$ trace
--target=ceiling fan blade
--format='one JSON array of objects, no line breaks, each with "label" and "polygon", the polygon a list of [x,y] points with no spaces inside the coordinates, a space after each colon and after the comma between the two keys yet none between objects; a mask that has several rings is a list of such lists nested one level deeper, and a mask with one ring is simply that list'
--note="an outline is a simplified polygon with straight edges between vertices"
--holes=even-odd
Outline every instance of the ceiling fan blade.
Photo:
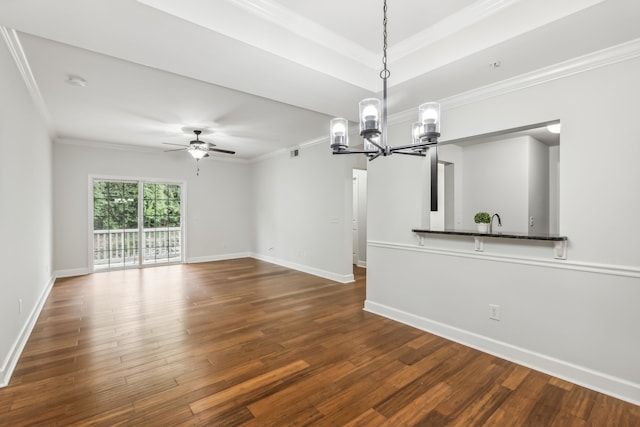
[{"label": "ceiling fan blade", "polygon": [[217,145],[215,144],[210,142],[206,142],[205,145],[209,148],[215,147]]},{"label": "ceiling fan blade", "polygon": [[185,147],[185,148],[176,149],[164,150],[164,152],[167,152],[182,151],[189,149]]},{"label": "ceiling fan blade", "polygon": [[236,152],[234,151],[221,149],[215,148],[209,148],[208,151],[212,151],[224,153],[229,154],[235,154]]},{"label": "ceiling fan blade", "polygon": [[178,144],[172,143],[162,142],[162,144],[167,145],[171,145],[178,146],[186,148],[189,148],[183,144]]}]

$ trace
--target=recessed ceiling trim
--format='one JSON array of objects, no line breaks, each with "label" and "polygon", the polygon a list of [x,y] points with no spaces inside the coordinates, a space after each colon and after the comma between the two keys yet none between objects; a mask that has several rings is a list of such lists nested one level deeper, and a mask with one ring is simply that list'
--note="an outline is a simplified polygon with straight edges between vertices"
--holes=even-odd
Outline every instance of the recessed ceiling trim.
[{"label": "recessed ceiling trim", "polygon": [[323,46],[338,53],[343,56],[354,59],[366,66],[373,67],[379,59],[377,53],[369,51],[359,44],[339,35],[323,26],[300,15],[295,13],[271,0],[225,0],[228,2],[236,5],[284,29],[310,41]]},{"label": "recessed ceiling trim", "polygon": [[[393,85],[399,84],[436,69],[452,63],[476,52],[492,47],[592,6],[601,3],[606,0],[576,0],[564,2],[553,0],[537,0],[535,4],[521,0],[482,0],[443,20],[422,32],[390,48],[391,55],[396,58]],[[429,58],[428,62],[422,58]],[[479,14],[476,20],[475,13]]]},{"label": "recessed ceiling trim", "polygon": [[480,0],[454,14],[453,14],[420,32],[404,40],[393,45],[389,50],[394,57],[399,58],[409,55],[432,44],[464,29],[521,1],[522,0]]},{"label": "recessed ceiling trim", "polygon": [[[140,3],[168,14],[247,44],[280,57],[368,90],[374,90],[378,85],[377,79],[369,78],[371,70],[376,70],[379,61],[377,54],[331,31],[317,23],[301,16],[279,5],[271,0],[228,0],[213,2],[206,0],[183,0],[179,2],[172,0],[136,0]],[[251,27],[253,31],[247,31],[247,27]],[[336,62],[342,66],[336,67]]]}]

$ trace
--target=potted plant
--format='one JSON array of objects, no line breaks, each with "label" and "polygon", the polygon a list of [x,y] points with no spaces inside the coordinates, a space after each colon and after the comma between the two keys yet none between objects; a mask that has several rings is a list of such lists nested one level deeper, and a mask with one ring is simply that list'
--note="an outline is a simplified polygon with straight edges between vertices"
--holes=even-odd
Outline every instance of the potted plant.
[{"label": "potted plant", "polygon": [[488,229],[491,218],[490,214],[486,212],[477,212],[474,217],[474,221],[476,224],[478,232],[484,233],[488,232]]}]

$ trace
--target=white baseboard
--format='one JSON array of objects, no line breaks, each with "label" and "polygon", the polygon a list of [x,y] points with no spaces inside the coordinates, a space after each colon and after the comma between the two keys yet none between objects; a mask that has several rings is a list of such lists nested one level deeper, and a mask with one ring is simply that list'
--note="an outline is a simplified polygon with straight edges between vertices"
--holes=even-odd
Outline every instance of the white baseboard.
[{"label": "white baseboard", "polygon": [[55,277],[52,276],[42,292],[35,306],[29,314],[25,321],[19,334],[12,346],[0,369],[0,388],[5,387],[9,384],[10,379],[30,335],[34,327],[42,309],[47,299],[55,281]]},{"label": "white baseboard", "polygon": [[340,275],[332,272],[284,260],[255,253],[250,256],[256,259],[268,262],[317,276],[342,283],[350,283],[355,281],[353,273],[344,275]]},{"label": "white baseboard", "polygon": [[252,257],[251,253],[247,252],[242,252],[238,253],[234,253],[215,255],[199,257],[191,257],[186,260],[186,263],[198,263],[207,262],[228,260],[235,259]]},{"label": "white baseboard", "polygon": [[91,269],[85,268],[75,268],[77,269],[56,270],[54,273],[54,277],[57,278],[71,277],[85,275],[92,273]]},{"label": "white baseboard", "polygon": [[359,267],[363,268],[367,268],[367,263],[366,261],[358,260],[357,264],[355,264]]},{"label": "white baseboard", "polygon": [[561,360],[480,335],[396,309],[366,299],[364,310],[417,328],[481,351],[548,374],[631,403],[635,405],[640,405],[640,384],[635,383],[599,372]]}]

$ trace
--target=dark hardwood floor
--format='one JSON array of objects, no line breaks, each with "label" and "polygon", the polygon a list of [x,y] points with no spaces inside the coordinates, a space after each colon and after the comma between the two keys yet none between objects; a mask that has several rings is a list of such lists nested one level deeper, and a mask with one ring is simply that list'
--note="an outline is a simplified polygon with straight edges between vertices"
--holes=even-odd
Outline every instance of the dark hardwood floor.
[{"label": "dark hardwood floor", "polygon": [[57,280],[13,375],[10,385],[0,390],[0,424],[8,426],[37,425],[139,425],[147,426],[202,425],[288,426],[292,425],[423,426],[640,426],[640,407],[635,406],[363,311],[365,277],[363,269],[356,269],[357,283],[345,285],[256,260],[238,260],[121,271]]}]

